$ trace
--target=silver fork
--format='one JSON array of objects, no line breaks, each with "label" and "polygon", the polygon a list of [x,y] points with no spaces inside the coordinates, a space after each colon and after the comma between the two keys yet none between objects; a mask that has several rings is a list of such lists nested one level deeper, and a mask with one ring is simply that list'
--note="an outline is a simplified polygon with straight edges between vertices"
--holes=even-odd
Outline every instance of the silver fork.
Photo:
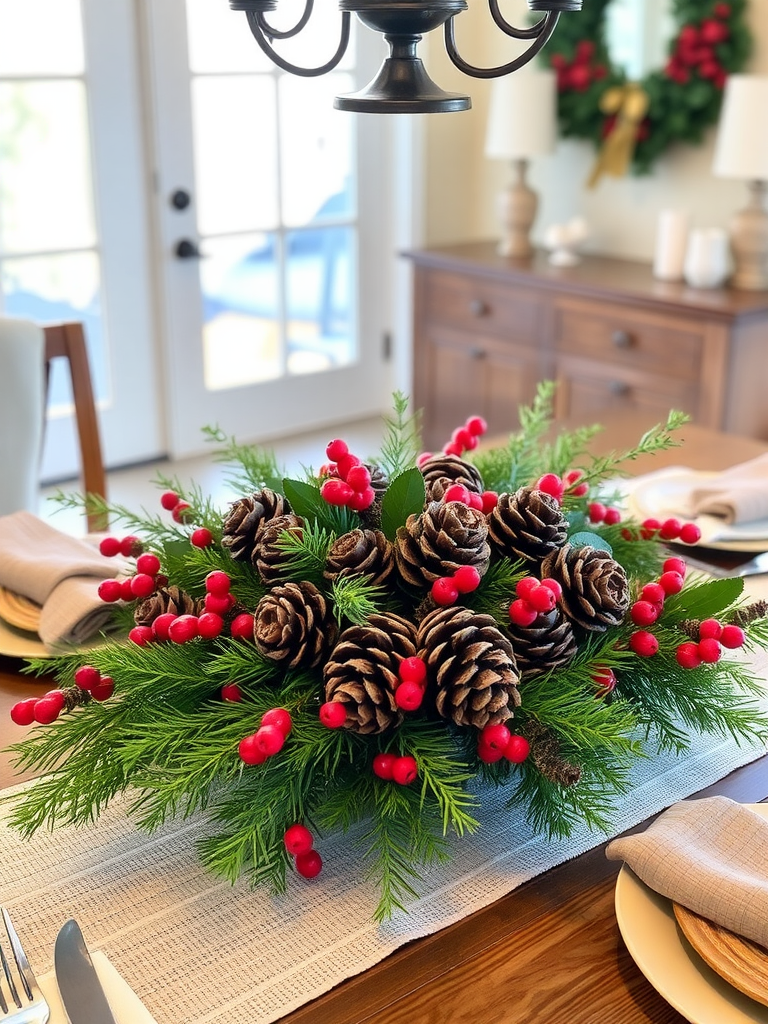
[{"label": "silver fork", "polygon": [[2,907],[2,915],[12,954],[12,961],[7,957],[0,941],[0,1024],[46,1024],[50,1015],[50,1009],[40,989],[6,909]]}]

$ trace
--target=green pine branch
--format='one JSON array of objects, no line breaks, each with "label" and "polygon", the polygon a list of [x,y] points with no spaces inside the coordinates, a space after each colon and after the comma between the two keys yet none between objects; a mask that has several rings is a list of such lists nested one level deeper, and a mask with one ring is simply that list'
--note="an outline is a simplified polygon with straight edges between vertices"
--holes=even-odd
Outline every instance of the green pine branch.
[{"label": "green pine branch", "polygon": [[390,480],[413,466],[421,448],[420,413],[408,414],[409,401],[400,391],[393,394],[393,412],[391,416],[384,419],[385,433],[376,461]]}]

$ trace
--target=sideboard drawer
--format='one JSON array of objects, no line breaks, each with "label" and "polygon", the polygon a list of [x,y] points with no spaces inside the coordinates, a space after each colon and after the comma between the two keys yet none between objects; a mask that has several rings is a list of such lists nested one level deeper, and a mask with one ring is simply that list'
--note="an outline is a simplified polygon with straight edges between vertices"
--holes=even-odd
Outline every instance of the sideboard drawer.
[{"label": "sideboard drawer", "polygon": [[429,322],[440,324],[471,335],[480,332],[523,342],[535,347],[540,300],[536,295],[500,282],[446,272],[433,272],[425,277],[425,316]]},{"label": "sideboard drawer", "polygon": [[700,373],[703,341],[702,323],[677,317],[664,317],[616,305],[598,305],[560,299],[557,303],[555,341],[558,352],[580,356],[603,363],[609,362],[619,369],[629,367],[662,376],[671,376],[681,380],[697,381]]}]

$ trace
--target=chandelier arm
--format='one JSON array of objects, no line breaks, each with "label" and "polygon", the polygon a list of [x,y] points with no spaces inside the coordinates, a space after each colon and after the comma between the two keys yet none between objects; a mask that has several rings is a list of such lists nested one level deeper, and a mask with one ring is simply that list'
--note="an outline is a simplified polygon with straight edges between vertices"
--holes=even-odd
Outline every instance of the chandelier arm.
[{"label": "chandelier arm", "polygon": [[548,15],[546,15],[532,26],[526,29],[517,28],[506,21],[502,14],[497,0],[489,0],[489,9],[495,23],[506,34],[519,39],[536,39],[547,26]]},{"label": "chandelier arm", "polygon": [[311,16],[314,4],[314,0],[305,0],[305,7],[302,15],[295,25],[289,29],[285,30],[277,30],[271,27],[267,22],[263,13],[256,14],[260,28],[266,38],[270,40],[290,38],[297,34],[305,27]]},{"label": "chandelier arm", "polygon": [[320,76],[334,69],[339,63],[345,54],[349,41],[350,35],[351,15],[348,11],[342,12],[341,30],[339,43],[336,53],[326,64],[313,68],[304,68],[296,66],[285,60],[273,49],[267,37],[271,30],[262,28],[260,15],[247,10],[246,15],[250,29],[259,46],[271,61],[283,70],[302,77],[313,77]]},{"label": "chandelier arm", "polygon": [[506,64],[493,68],[478,68],[469,64],[460,57],[456,48],[453,22],[455,17],[449,18],[445,23],[444,29],[446,50],[453,64],[461,71],[469,76],[481,79],[490,79],[497,78],[518,70],[530,61],[544,46],[551,36],[559,19],[560,12],[549,12],[539,24],[540,32],[526,51],[514,60]]}]

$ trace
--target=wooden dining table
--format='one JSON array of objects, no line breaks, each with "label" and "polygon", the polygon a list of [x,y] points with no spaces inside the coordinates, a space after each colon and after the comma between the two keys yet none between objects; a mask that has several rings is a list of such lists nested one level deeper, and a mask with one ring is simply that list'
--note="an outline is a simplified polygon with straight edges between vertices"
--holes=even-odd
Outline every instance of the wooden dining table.
[{"label": "wooden dining table", "polygon": [[[620,864],[606,859],[603,844],[536,877],[485,908],[432,935],[410,942],[374,966],[282,1018],[283,1024],[521,1024],[679,1024],[686,1020],[648,983],[623,944],[614,909],[614,891]],[[681,431],[686,447],[664,452],[634,467],[640,471],[672,463],[717,470],[768,452],[768,443],[733,437],[689,425]],[[50,681],[21,675],[19,662],[0,658],[0,788],[8,787],[23,778],[13,771],[8,745],[28,733],[12,723],[7,712],[15,701],[45,691]],[[696,796],[721,794],[740,802],[753,803],[768,800],[768,757],[762,757],[725,777]],[[621,451],[638,436],[633,425],[624,421],[608,427],[597,447]],[[646,828],[646,821],[631,831]]]}]

